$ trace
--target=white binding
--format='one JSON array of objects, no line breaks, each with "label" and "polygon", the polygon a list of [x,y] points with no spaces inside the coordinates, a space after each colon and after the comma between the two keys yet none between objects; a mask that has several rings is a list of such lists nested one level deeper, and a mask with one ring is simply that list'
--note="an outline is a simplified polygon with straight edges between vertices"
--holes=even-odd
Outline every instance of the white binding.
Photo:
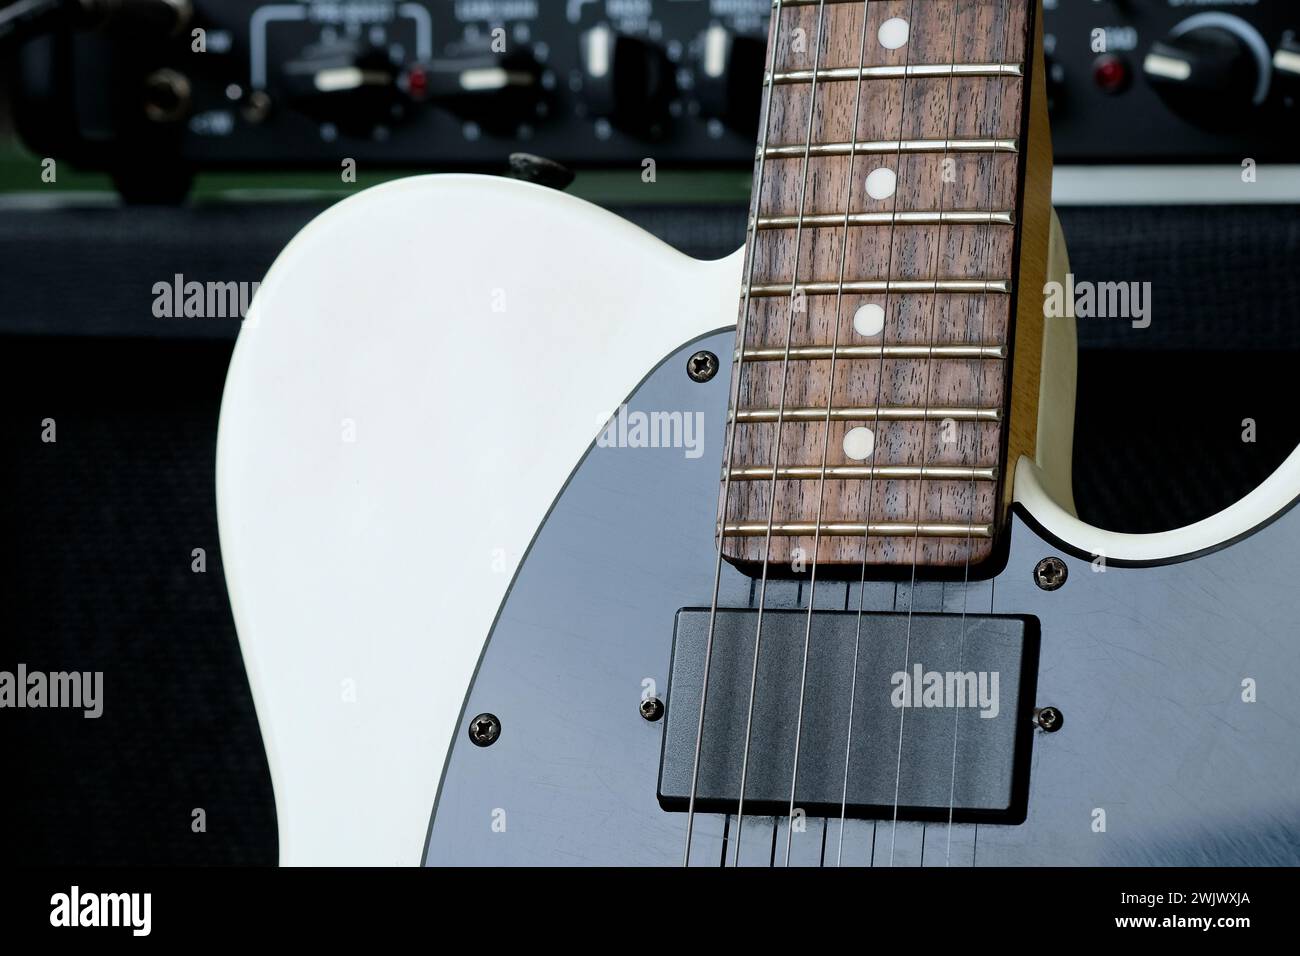
[{"label": "white binding", "polygon": [[[370,189],[333,207],[306,226],[278,258],[259,291],[231,361],[220,420],[217,469],[218,513],[227,584],[274,783],[283,864],[418,864],[445,756],[484,641],[524,551],[602,422],[660,360],[691,340],[734,322],[741,280],[741,253],[710,264],[691,260],[609,213],[558,192],[493,177],[441,176],[407,179]],[[1040,462],[1021,461],[1016,473],[1016,497],[1047,530],[1085,552],[1135,560],[1160,560],[1203,550],[1247,533],[1289,503],[1300,487],[1300,451],[1258,490],[1214,518],[1159,536],[1115,535],[1078,522],[1060,488],[1061,456],[1040,443]],[[344,418],[355,422],[356,442],[343,441]],[[1043,396],[1053,399],[1049,360]]]}]

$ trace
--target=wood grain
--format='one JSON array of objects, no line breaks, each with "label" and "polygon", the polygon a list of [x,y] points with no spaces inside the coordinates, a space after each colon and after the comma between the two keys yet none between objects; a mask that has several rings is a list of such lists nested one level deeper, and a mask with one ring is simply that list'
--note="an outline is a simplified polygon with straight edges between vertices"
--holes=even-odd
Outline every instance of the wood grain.
[{"label": "wood grain", "polygon": [[[748,527],[750,536],[724,535],[723,555],[750,571],[764,563],[799,572],[814,562],[827,570],[873,566],[963,567],[989,558],[996,541],[967,531],[1002,523],[1011,347],[1013,295],[1001,293],[906,292],[808,294],[803,284],[880,280],[1004,280],[1013,288],[1032,246],[1046,248],[1038,191],[1034,192],[1033,234],[1023,234],[1027,79],[1014,75],[840,79],[771,85],[765,92],[766,131],[759,147],[902,140],[1012,139],[1016,152],[885,152],[863,155],[757,157],[751,218],[862,213],[962,211],[1015,212],[1013,224],[827,225],[750,230],[746,266],[746,287],[780,285],[782,294],[742,297],[740,327],[745,350],[838,345],[988,345],[1006,348],[1009,358],[869,357],[736,362],[733,384],[739,410],[775,410],[773,421],[741,422],[736,428],[725,502],[719,505],[727,527]],[[875,0],[784,5],[774,11],[768,47],[777,72],[926,64],[1027,64],[1033,0]],[[753,534],[771,523],[950,525],[959,533],[933,537],[914,533],[801,535]],[[829,466],[996,468],[995,481],[945,477],[819,477],[822,462]],[[880,421],[875,409],[928,410],[942,407],[999,409],[998,421]],[[854,426],[872,429],[876,451],[863,462],[846,457],[843,435]],[[863,408],[863,420],[787,420],[784,410],[828,408]],[[909,21],[910,40],[898,50],[886,50],[876,39],[881,23],[897,16]],[[868,338],[854,330],[853,315],[869,302],[885,309],[884,332]],[[897,172],[897,191],[882,200],[867,195],[867,175],[880,166]],[[771,480],[772,468],[811,466],[813,478]]]}]

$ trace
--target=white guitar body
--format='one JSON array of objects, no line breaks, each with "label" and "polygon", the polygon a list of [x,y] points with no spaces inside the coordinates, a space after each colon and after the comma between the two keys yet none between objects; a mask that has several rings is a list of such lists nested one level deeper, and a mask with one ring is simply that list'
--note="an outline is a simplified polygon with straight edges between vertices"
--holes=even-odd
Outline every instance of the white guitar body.
[{"label": "white guitar body", "polygon": [[[690,341],[736,324],[743,254],[710,263],[691,260],[613,215],[558,192],[499,178],[438,176],[403,180],[363,192],[318,216],[280,255],[261,287],[233,354],[221,413],[217,477],[221,545],[230,598],[271,770],[283,864],[419,864],[445,762],[477,663],[520,561],[567,481],[608,417],[661,360]],[[1101,532],[1072,517],[1068,493],[1069,443],[1061,431],[1072,416],[1073,329],[1048,327],[1038,460],[1018,463],[1015,496],[1046,531],[1084,554],[1105,554],[1110,561],[1160,561],[1214,548],[1263,524],[1300,493],[1300,456],[1294,455],[1255,493],[1212,519],[1178,531],[1142,537]]]}]

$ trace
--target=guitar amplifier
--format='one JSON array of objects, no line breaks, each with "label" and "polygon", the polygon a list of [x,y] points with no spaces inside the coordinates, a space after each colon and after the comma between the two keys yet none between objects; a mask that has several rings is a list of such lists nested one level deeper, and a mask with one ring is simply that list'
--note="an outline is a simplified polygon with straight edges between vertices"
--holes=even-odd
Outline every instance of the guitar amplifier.
[{"label": "guitar amplifier", "polygon": [[[511,151],[525,150],[576,168],[640,168],[648,158],[663,168],[747,166],[752,156],[764,70],[763,51],[771,0],[597,2],[521,0],[263,3],[258,0],[137,0],[94,31],[57,20],[20,49],[11,74],[18,127],[32,152],[112,173],[126,193],[144,199],[182,196],[194,172],[215,169],[338,169],[346,159],[368,168],[501,169]],[[1282,0],[1214,3],[1155,0],[1046,1],[1044,38],[1057,163],[1287,164],[1300,162],[1300,7]],[[1260,176],[1259,193],[1281,190],[1281,172]],[[1189,183],[1177,188],[1194,198],[1210,187]],[[1300,190],[1291,169],[1290,197]]]}]

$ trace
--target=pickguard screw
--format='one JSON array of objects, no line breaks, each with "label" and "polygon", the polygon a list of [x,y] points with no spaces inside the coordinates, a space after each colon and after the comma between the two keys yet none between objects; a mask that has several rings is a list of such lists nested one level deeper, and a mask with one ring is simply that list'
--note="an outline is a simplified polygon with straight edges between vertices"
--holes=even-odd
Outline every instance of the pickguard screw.
[{"label": "pickguard screw", "polygon": [[703,350],[695,352],[688,360],[687,365],[688,375],[693,382],[704,383],[715,377],[719,369],[719,362],[717,356],[710,351]]},{"label": "pickguard screw", "polygon": [[471,742],[480,747],[486,747],[491,745],[499,738],[501,730],[501,722],[496,716],[490,713],[481,713],[470,721],[468,731]]},{"label": "pickguard screw", "polygon": [[1048,733],[1053,733],[1059,730],[1063,724],[1063,716],[1059,708],[1049,706],[1035,710],[1035,722],[1039,728]]},{"label": "pickguard screw", "polygon": [[1068,567],[1060,558],[1052,556],[1040,560],[1034,570],[1034,579],[1038,587],[1046,591],[1053,591],[1059,589],[1066,581],[1068,577]]},{"label": "pickguard screw", "polygon": [[652,722],[657,721],[662,718],[665,709],[661,700],[656,697],[650,697],[642,700],[639,706],[639,712],[644,719]]}]

